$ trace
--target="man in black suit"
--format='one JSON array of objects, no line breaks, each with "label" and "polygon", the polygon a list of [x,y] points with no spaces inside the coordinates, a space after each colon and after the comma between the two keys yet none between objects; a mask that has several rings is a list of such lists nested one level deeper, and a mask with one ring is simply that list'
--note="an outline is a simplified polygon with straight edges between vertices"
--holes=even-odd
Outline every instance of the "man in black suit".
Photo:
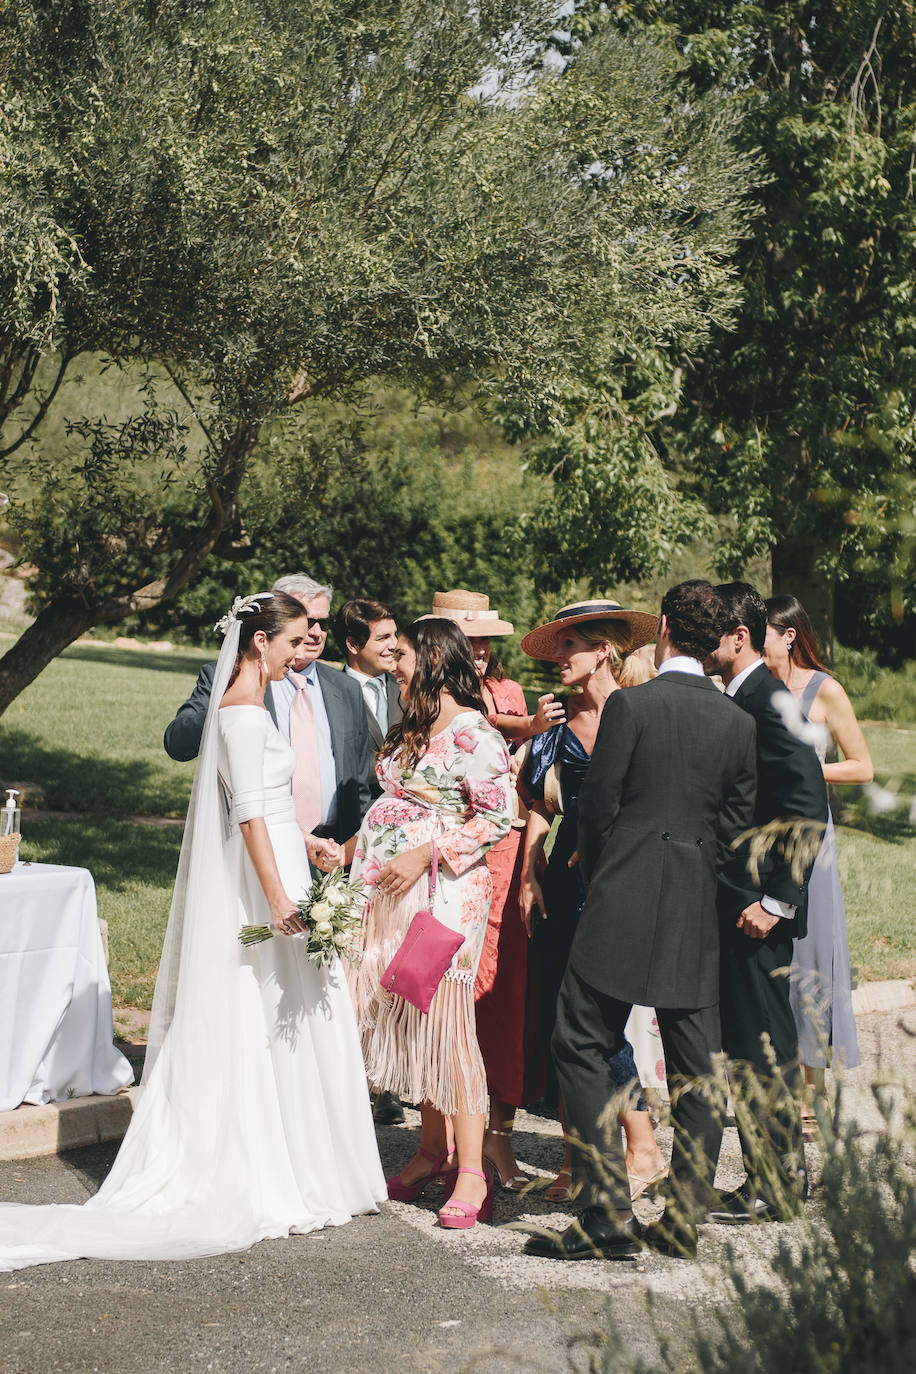
[{"label": "man in black suit", "polygon": [[401,720],[402,714],[398,684],[393,675],[394,661],[393,653],[397,640],[397,629],[393,614],[383,603],[367,598],[355,598],[343,604],[337,614],[334,633],[346,659],[344,673],[355,680],[359,686],[364,700],[372,761],[370,788],[374,799],[382,793],[373,769],[376,757],[389,728]]},{"label": "man in black suit", "polygon": [[[720,644],[705,662],[706,672],[720,674],[727,693],[756,724],[757,796],[754,819],[757,842],[769,840],[755,862],[747,839],[737,857],[720,876],[718,899],[722,948],[720,1001],[724,1047],[730,1058],[730,1077],[738,1100],[739,1130],[748,1180],[742,1188],[725,1196],[709,1211],[709,1220],[723,1224],[778,1219],[798,1214],[807,1192],[800,1106],[802,1088],[796,1029],[789,998],[788,968],[793,959],[793,940],[806,934],[807,884],[827,821],[828,804],[821,766],[814,749],[789,731],[785,708],[793,703],[787,689],[769,671],[761,659],[768,622],[764,602],[752,585],[736,582],[717,587],[728,617]],[[749,1115],[742,1120],[741,1104],[755,1119],[751,1132]],[[792,850],[801,841],[793,862]]]},{"label": "man in black suit", "polygon": [[[321,778],[321,819],[312,832],[316,838],[332,842],[321,846],[310,845],[310,859],[324,870],[342,860],[349,863],[361,821],[370,803],[370,760],[369,739],[362,695],[356,683],[338,671],[318,662],[327,640],[332,589],[301,573],[279,578],[271,590],[286,592],[302,603],[309,620],[309,633],[289,672],[299,674],[308,683],[318,736],[318,753]],[[205,664],[201,670],[191,697],[182,705],[164,733],[165,752],[180,762],[197,757],[210,696],[215,664]],[[264,701],[282,735],[289,739],[290,709],[297,690],[289,673],[284,681],[270,684]]]},{"label": "man in black suit", "polygon": [[[675,1137],[670,1186],[685,1212],[695,1212],[697,1191],[710,1190],[722,1128],[699,1080],[712,1074],[712,1056],[719,1048],[716,889],[717,844],[726,847],[750,825],[755,804],[754,724],[722,696],[703,674],[702,661],[718,644],[723,628],[723,606],[709,583],[696,581],[674,587],[664,597],[656,649],[657,678],[612,694],[604,708],[591,763],[579,796],[579,860],[588,891],[559,998],[553,1051],[569,1133],[575,1142],[574,1177],[582,1186],[583,1214],[565,1232],[529,1239],[526,1252],[557,1259],[622,1258],[639,1252],[642,1231],[632,1212],[608,1056],[621,1045],[632,1004],[655,1006],[672,1090]],[[667,1235],[646,1234],[650,1243],[666,1250]],[[696,1230],[686,1243],[695,1250]]]}]

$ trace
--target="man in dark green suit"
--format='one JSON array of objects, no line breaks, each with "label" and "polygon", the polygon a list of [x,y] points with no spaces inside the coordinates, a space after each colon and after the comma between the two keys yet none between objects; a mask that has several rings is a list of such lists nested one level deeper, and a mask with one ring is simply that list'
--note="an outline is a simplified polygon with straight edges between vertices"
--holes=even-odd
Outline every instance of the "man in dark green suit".
[{"label": "man in dark green suit", "polygon": [[[704,663],[707,672],[720,674],[728,696],[756,722],[757,794],[753,829],[769,841],[756,864],[752,859],[750,839],[743,844],[739,862],[720,873],[718,899],[721,950],[720,1005],[724,1049],[734,1065],[733,1085],[756,1118],[753,1141],[739,1123],[747,1180],[743,1187],[725,1196],[709,1213],[709,1220],[722,1224],[776,1219],[799,1213],[807,1190],[800,1108],[802,1086],[796,1029],[789,998],[788,968],[793,959],[793,940],[806,935],[807,883],[827,820],[827,796],[821,766],[814,749],[789,730],[793,701],[786,688],[770,673],[762,659],[767,624],[766,607],[758,592],[748,583],[734,582],[717,587],[726,611],[726,628],[719,646]],[[793,842],[802,843],[792,859]]]}]

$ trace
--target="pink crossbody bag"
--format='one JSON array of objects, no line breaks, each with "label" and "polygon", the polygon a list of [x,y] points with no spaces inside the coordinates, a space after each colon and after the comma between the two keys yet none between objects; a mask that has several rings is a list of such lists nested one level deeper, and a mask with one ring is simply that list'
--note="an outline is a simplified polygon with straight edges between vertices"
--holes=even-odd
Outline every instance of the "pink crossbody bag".
[{"label": "pink crossbody bag", "polygon": [[386,991],[409,1002],[425,1014],[429,1011],[432,999],[454,955],[464,942],[464,937],[435,919],[433,911],[438,865],[438,848],[433,839],[431,867],[429,882],[429,908],[418,911],[411,922],[401,945],[382,975],[382,985]]}]

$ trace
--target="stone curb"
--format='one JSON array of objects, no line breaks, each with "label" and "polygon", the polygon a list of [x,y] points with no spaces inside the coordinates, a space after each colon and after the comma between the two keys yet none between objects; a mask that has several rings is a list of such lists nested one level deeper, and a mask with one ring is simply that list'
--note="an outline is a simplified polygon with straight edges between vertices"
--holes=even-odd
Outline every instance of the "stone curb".
[{"label": "stone curb", "polygon": [[853,990],[852,995],[853,1012],[857,1015],[862,1015],[874,1012],[892,1011],[916,1004],[916,987],[910,980],[888,980],[881,982],[867,983]]},{"label": "stone curb", "polygon": [[138,1088],[129,1088],[113,1096],[88,1096],[40,1106],[23,1105],[16,1109],[0,1113],[0,1160],[29,1159],[122,1138],[126,1131],[133,1113]]},{"label": "stone curb", "polygon": [[[0,1161],[35,1158],[123,1137],[131,1119],[138,1090],[135,1086],[113,1096],[91,1096],[72,1099],[39,1107],[23,1106],[0,1114]],[[916,986],[908,980],[889,980],[862,985],[851,993],[855,1015],[898,1010],[916,1004]]]}]

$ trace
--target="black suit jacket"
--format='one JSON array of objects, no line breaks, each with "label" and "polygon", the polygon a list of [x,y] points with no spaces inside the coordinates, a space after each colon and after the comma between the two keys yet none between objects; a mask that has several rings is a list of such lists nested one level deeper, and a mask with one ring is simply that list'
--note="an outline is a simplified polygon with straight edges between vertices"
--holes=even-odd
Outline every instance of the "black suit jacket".
[{"label": "black suit jacket", "polygon": [[[331,829],[332,836],[342,843],[358,830],[362,819],[371,802],[370,783],[371,759],[365,709],[361,691],[354,680],[319,662],[317,672],[328,718],[334,755],[337,787],[337,818]],[[198,755],[216,664],[205,664],[201,669],[191,696],[180,708],[164,734],[164,749],[175,761],[189,761]],[[265,704],[276,722],[272,694],[269,689],[265,694]]]},{"label": "black suit jacket", "polygon": [[667,671],[648,683],[613,693],[605,705],[591,762],[579,796],[579,858],[588,893],[571,951],[571,966],[585,983],[621,1001],[667,1008],[697,1009],[718,1003],[719,936],[716,906],[717,841],[729,843],[752,823],[755,793],[754,732],[753,723],[702,676]]},{"label": "black suit jacket", "polygon": [[[790,734],[776,703],[779,696],[788,692],[763,663],[746,678],[732,700],[755,721],[758,786],[753,826],[758,827],[777,821],[811,820],[826,826],[828,815],[828,799],[821,765],[814,748]],[[795,871],[782,843],[775,844],[762,856],[756,877],[750,859],[750,840],[744,843],[738,853],[741,862],[727,865],[720,878],[719,905],[723,920],[735,921],[742,910],[767,895],[797,907],[791,933],[801,939],[807,932],[807,886],[818,848],[815,834],[812,854]]]}]

